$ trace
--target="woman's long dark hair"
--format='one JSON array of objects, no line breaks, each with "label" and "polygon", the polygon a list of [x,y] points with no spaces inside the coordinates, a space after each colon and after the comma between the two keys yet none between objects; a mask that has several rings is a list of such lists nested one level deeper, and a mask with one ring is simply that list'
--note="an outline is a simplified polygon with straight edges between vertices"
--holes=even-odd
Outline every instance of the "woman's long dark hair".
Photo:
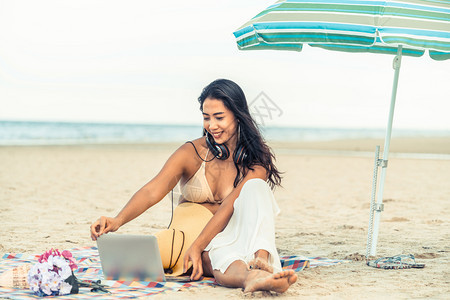
[{"label": "woman's long dark hair", "polygon": [[[228,109],[232,111],[240,127],[240,134],[235,151],[241,146],[243,146],[247,155],[240,166],[235,162],[235,166],[237,170],[237,174],[234,183],[235,188],[241,180],[245,177],[249,170],[254,170],[252,166],[259,165],[263,167],[267,170],[269,184],[272,189],[281,184],[281,177],[279,172],[274,163],[275,157],[270,148],[265,142],[261,135],[257,125],[250,114],[247,102],[244,93],[240,87],[232,81],[224,79],[219,79],[214,81],[204,88],[198,100],[200,104],[200,109],[203,113],[203,102],[208,98],[221,100]],[[204,131],[204,135],[207,133]]]}]

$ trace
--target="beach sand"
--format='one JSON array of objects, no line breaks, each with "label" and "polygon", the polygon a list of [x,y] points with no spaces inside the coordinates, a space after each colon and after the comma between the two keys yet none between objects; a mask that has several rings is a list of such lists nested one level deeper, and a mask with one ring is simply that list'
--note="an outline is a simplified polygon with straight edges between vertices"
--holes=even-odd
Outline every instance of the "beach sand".
[{"label": "beach sand", "polygon": [[[450,138],[410,138],[392,140],[384,194],[385,209],[382,213],[377,257],[414,253],[417,262],[426,264],[425,269],[385,270],[368,267],[362,259],[365,253],[374,160],[373,153],[375,145],[383,143],[373,140],[355,140],[288,144],[284,143],[271,143],[277,158],[277,165],[284,173],[283,188],[276,188],[275,195],[282,212],[276,219],[276,242],[280,255],[320,256],[336,259],[354,259],[350,262],[333,266],[306,269],[298,273],[300,279],[283,295],[264,293],[243,294],[242,290],[219,287],[195,288],[154,297],[159,298],[217,299],[265,297],[276,296],[280,298],[393,299],[427,298],[444,299],[450,295],[450,183]],[[96,245],[90,240],[89,225],[101,215],[114,216],[137,190],[155,175],[178,145],[160,144],[156,145],[96,145],[21,147],[0,147],[0,222],[2,230],[0,236],[0,252],[29,253],[40,253],[51,248],[65,249]],[[171,212],[170,197],[165,197],[160,203],[120,229],[121,233],[151,234],[167,227]],[[410,153],[433,153],[433,155],[414,155]]]}]

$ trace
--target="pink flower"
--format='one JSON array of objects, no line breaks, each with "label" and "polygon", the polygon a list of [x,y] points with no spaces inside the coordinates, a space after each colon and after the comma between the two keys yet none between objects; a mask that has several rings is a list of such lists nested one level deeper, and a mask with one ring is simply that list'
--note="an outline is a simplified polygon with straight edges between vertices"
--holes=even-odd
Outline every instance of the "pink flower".
[{"label": "pink flower", "polygon": [[40,262],[38,263],[47,262],[48,258],[52,253],[53,248],[52,250],[51,248],[51,250],[49,250],[45,252],[40,256],[38,260]]},{"label": "pink flower", "polygon": [[77,267],[75,259],[73,257],[71,252],[67,250],[64,250],[62,253],[62,255],[65,259],[69,261],[69,265],[72,270],[77,269]]},{"label": "pink flower", "polygon": [[77,267],[75,259],[73,257],[71,252],[67,250],[65,250],[61,253],[58,249],[53,249],[53,248],[43,253],[38,259],[39,263],[46,262],[47,262],[49,257],[52,256],[56,257],[57,256],[63,257],[65,259],[69,262],[69,267],[70,265],[71,270],[75,270]]},{"label": "pink flower", "polygon": [[72,257],[72,253],[70,251],[66,250],[65,249],[62,253],[62,256],[67,259],[68,259]]}]

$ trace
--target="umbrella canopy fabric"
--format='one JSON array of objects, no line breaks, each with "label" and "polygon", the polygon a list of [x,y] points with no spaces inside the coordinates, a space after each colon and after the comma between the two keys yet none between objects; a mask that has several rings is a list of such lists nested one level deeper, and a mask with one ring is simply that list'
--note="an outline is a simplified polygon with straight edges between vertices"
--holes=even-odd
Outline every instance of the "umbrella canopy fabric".
[{"label": "umbrella canopy fabric", "polygon": [[234,32],[239,49],[246,50],[266,49],[300,51],[304,43],[314,47],[319,47],[331,50],[351,52],[366,52],[396,54],[399,45],[403,45],[402,54],[409,56],[421,56],[427,48],[431,57],[436,60],[450,59],[450,0],[405,0],[389,1],[367,0],[283,0],[276,3],[260,13]]}]

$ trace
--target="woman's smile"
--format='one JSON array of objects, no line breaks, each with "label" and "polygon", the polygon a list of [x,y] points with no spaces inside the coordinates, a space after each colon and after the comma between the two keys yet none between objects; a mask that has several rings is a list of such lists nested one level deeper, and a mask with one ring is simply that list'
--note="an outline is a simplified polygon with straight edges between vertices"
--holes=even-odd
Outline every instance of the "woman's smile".
[{"label": "woman's smile", "polygon": [[219,139],[221,136],[223,132],[223,131],[219,132],[211,132],[212,136],[213,134],[214,139]]}]

